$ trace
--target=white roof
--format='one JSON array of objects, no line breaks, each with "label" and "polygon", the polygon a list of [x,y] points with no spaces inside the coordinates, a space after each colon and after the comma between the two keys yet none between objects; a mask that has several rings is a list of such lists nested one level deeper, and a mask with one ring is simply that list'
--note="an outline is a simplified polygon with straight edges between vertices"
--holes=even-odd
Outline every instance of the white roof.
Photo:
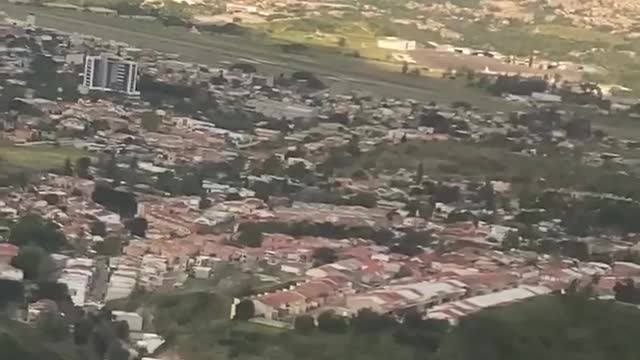
[{"label": "white roof", "polygon": [[429,282],[425,281],[417,283],[402,285],[393,286],[386,288],[390,290],[395,290],[399,292],[398,290],[408,289],[413,290],[420,294],[425,298],[430,298],[435,297],[441,294],[448,293],[454,293],[462,291],[462,288],[449,283],[443,282]]},{"label": "white roof", "polygon": [[474,297],[464,300],[464,302],[469,303],[478,307],[483,308],[489,307],[520,300],[551,292],[551,289],[541,286],[536,287],[521,287],[484,295]]}]

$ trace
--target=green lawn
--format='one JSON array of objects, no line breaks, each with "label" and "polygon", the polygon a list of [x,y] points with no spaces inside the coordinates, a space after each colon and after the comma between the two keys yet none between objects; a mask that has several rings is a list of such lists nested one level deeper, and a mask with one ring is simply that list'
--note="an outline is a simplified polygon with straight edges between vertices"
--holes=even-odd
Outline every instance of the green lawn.
[{"label": "green lawn", "polygon": [[14,175],[23,172],[39,171],[62,167],[67,157],[73,161],[78,158],[87,155],[83,151],[70,147],[38,146],[14,146],[13,145],[0,145],[0,177]]},{"label": "green lawn", "polygon": [[570,26],[554,24],[542,25],[530,26],[530,32],[534,34],[549,35],[572,41],[600,42],[607,43],[611,46],[624,43],[625,41],[621,35],[612,34],[598,31]]}]

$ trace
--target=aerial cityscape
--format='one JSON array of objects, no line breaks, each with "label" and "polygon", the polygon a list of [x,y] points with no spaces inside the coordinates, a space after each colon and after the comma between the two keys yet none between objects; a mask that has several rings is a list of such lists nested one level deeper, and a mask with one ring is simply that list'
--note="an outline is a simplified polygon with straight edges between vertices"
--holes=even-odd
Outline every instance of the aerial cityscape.
[{"label": "aerial cityscape", "polygon": [[0,360],[409,359],[466,360],[559,359],[565,360],[638,359],[634,336],[640,328],[640,170],[640,3],[629,0],[566,0],[274,1],[2,0],[0,7]]}]

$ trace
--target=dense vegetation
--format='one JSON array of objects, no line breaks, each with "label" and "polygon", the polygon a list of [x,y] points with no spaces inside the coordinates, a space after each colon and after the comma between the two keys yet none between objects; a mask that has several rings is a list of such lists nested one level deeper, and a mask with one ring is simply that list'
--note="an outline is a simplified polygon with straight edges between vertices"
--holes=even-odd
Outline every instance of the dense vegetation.
[{"label": "dense vegetation", "polygon": [[640,311],[629,305],[592,299],[590,291],[586,290],[571,290],[565,295],[551,295],[504,307],[484,310],[461,321],[459,325],[453,327],[440,320],[422,320],[412,312],[405,313],[403,323],[398,323],[392,317],[378,315],[366,310],[349,319],[340,318],[329,312],[321,314],[315,323],[309,316],[301,316],[296,319],[293,330],[275,329],[238,320],[228,320],[227,303],[223,297],[205,292],[187,293],[181,295],[155,296],[149,303],[155,316],[154,325],[158,331],[168,337],[170,345],[178,345],[177,349],[189,359],[199,360],[218,356],[222,358],[251,359],[402,359],[428,358],[443,360],[576,359],[598,360],[603,359],[635,359],[635,335],[640,329]]},{"label": "dense vegetation", "polygon": [[549,359],[578,359],[585,360],[608,359],[635,359],[637,355],[633,334],[640,330],[640,312],[634,307],[603,301],[591,301],[577,295],[544,297],[506,308],[486,310],[463,320],[445,341],[441,355],[442,359],[454,360]]}]

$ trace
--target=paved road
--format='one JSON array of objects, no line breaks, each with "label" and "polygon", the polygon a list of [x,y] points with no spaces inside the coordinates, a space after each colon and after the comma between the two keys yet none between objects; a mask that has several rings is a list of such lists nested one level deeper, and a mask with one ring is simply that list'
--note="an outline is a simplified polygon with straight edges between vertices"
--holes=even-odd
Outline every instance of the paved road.
[{"label": "paved road", "polygon": [[108,285],[109,277],[110,272],[108,264],[108,257],[98,257],[96,260],[96,269],[94,273],[93,282],[90,291],[90,299],[96,302],[102,302],[105,298]]}]

